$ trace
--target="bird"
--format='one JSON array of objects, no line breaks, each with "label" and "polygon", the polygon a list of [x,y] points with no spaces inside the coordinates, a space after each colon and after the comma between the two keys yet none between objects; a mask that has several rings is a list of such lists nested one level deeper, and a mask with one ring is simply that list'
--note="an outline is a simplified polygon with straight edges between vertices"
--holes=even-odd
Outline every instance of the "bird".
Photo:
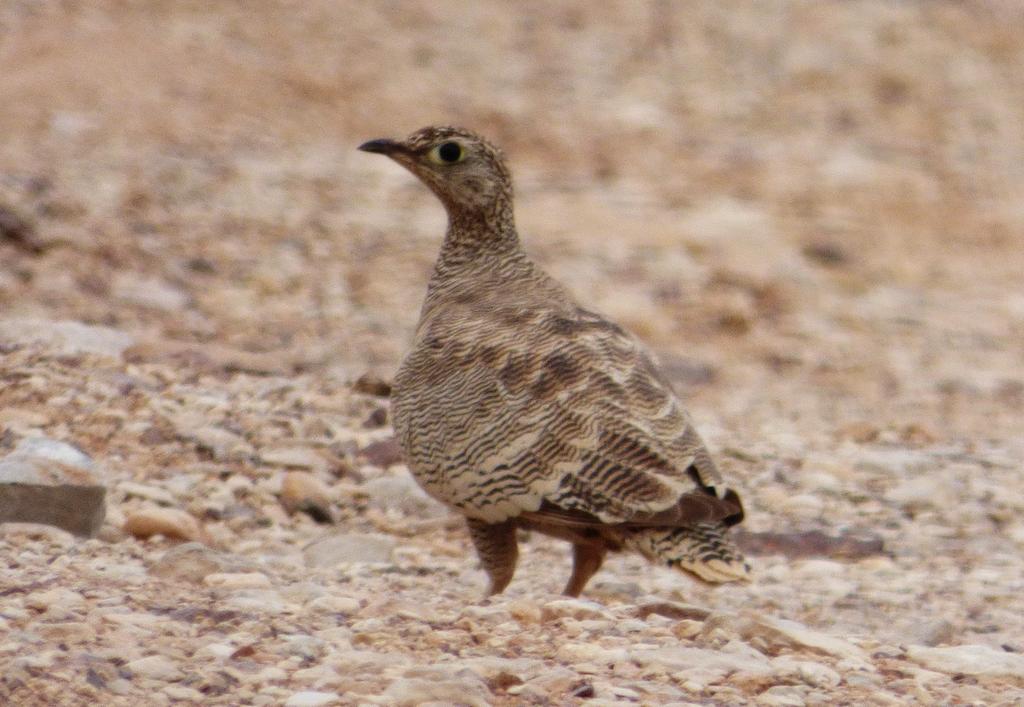
[{"label": "bird", "polygon": [[429,495],[464,515],[481,566],[489,578],[487,596],[502,593],[512,581],[518,558],[518,530],[534,531],[572,543],[573,565],[563,594],[577,598],[611,552],[632,552],[710,583],[749,579],[750,567],[727,532],[745,517],[739,493],[728,487],[670,383],[642,342],[619,325],[578,303],[571,293],[532,260],[522,246],[514,221],[512,178],[502,151],[482,136],[461,127],[428,126],[403,139],[380,138],[363,143],[358,149],[389,157],[417,177],[437,196],[448,214],[447,230],[429,282],[412,343],[394,378],[391,407],[395,435],[412,476]]}]

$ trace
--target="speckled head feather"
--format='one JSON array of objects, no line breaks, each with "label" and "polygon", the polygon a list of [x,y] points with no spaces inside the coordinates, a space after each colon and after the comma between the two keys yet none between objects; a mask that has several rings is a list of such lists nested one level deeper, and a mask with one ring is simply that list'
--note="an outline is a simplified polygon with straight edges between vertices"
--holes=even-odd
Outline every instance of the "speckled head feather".
[{"label": "speckled head feather", "polygon": [[437,195],[453,220],[470,222],[491,222],[503,228],[511,228],[513,190],[511,176],[501,150],[482,137],[466,129],[450,126],[431,126],[416,131],[404,140],[380,139],[370,141],[360,146],[360,150],[385,154],[411,171]]},{"label": "speckled head feather", "polygon": [[579,306],[565,288],[545,273],[521,249],[513,222],[511,179],[499,150],[472,132],[452,127],[429,127],[401,141],[380,138],[360,146],[365,151],[385,154],[412,171],[438,195],[449,213],[448,230],[429,285],[413,344],[394,380],[391,410],[397,437],[412,475],[429,494],[466,515],[472,541],[491,582],[489,593],[501,592],[513,577],[517,555],[516,529],[527,528],[573,543],[575,564],[565,593],[578,595],[610,551],[629,550],[711,582],[744,578],[748,567],[727,536],[728,527],[743,520],[743,508],[737,493],[727,488],[679,400],[643,346],[620,326]]}]

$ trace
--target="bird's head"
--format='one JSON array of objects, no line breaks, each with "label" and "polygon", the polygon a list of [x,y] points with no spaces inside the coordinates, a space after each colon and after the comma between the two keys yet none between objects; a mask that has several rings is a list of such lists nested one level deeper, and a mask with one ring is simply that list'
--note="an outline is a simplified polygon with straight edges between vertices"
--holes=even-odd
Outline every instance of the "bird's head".
[{"label": "bird's head", "polygon": [[432,126],[418,130],[404,140],[376,139],[360,145],[359,150],[386,155],[408,169],[422,181],[437,195],[453,218],[472,215],[487,217],[500,215],[511,209],[512,190],[511,177],[500,150],[480,136],[462,128]]}]

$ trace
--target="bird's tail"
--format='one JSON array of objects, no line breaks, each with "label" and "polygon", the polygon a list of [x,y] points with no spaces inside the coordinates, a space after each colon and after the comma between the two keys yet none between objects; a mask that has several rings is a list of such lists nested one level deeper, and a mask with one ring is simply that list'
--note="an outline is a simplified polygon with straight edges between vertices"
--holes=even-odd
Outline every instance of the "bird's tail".
[{"label": "bird's tail", "polygon": [[685,527],[635,529],[625,540],[625,544],[651,561],[689,572],[708,582],[720,583],[748,579],[750,567],[740,551],[727,536],[727,526],[720,523],[703,523]]}]

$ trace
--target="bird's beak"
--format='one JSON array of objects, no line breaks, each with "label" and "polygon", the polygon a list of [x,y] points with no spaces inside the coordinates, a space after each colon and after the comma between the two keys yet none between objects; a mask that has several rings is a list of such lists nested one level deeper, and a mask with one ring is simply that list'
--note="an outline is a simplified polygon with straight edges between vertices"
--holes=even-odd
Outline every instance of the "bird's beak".
[{"label": "bird's beak", "polygon": [[358,149],[367,152],[387,155],[391,156],[397,153],[405,153],[408,151],[403,143],[390,139],[374,139],[360,145]]}]

